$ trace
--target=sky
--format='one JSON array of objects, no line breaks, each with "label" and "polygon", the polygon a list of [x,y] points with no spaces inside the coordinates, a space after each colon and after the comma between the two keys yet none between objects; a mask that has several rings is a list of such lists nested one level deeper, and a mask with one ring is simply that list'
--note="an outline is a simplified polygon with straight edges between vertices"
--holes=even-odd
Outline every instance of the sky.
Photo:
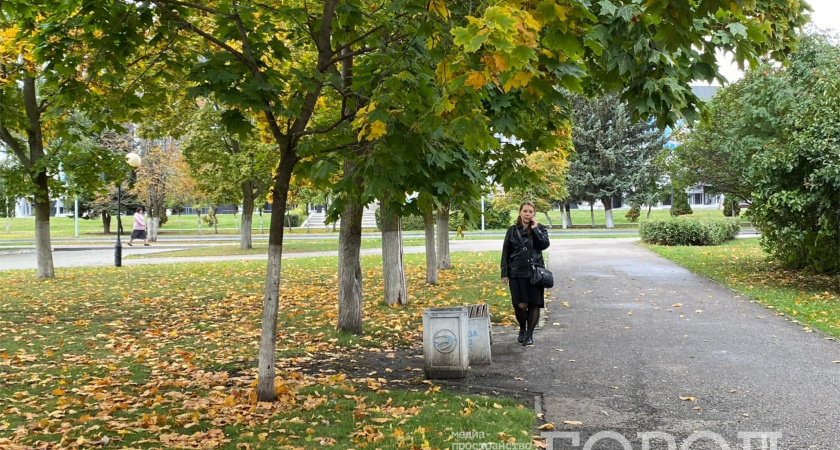
[{"label": "sky", "polygon": [[[808,4],[812,7],[811,18],[812,23],[819,29],[830,30],[836,33],[840,33],[840,0],[806,0]],[[723,56],[727,63],[721,62],[721,71],[729,82],[734,82],[743,77],[743,74],[731,60],[728,56]],[[712,84],[718,84],[717,82]]]}]

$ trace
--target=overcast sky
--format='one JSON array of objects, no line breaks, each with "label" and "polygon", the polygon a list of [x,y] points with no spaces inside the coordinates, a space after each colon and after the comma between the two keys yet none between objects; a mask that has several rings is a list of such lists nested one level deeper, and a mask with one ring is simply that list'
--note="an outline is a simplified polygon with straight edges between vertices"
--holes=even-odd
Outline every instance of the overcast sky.
[{"label": "overcast sky", "polygon": [[[826,30],[830,30],[836,33],[840,33],[840,0],[805,0],[812,6],[811,20],[814,26],[820,29]],[[730,62],[725,63],[721,62],[721,71],[730,83],[736,81],[742,77],[743,73],[739,71],[736,65]],[[725,56],[725,61],[731,61],[731,57]]]}]

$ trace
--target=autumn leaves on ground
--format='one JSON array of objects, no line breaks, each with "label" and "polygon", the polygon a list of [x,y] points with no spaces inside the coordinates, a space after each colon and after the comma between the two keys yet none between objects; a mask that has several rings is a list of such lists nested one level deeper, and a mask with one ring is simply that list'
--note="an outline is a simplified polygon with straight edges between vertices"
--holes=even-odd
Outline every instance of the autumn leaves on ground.
[{"label": "autumn leaves on ground", "polygon": [[[0,274],[0,405],[0,448],[87,448],[109,444],[121,447],[238,448],[448,448],[455,432],[480,432],[498,442],[531,442],[535,413],[510,400],[450,394],[423,378],[422,359],[399,361],[397,355],[422,353],[422,312],[426,307],[489,303],[494,321],[509,321],[507,295],[497,277],[497,253],[453,254],[453,271],[441,271],[439,286],[424,286],[423,255],[408,255],[406,261],[411,304],[397,309],[382,305],[381,261],[376,258],[365,259],[365,334],[360,337],[336,334],[336,258],[317,258],[284,261],[278,337],[277,402],[257,403],[254,390],[261,315],[265,262],[247,262],[61,270],[53,281],[37,281],[31,271]],[[394,367],[359,374],[340,370],[371,351],[395,361]]]}]

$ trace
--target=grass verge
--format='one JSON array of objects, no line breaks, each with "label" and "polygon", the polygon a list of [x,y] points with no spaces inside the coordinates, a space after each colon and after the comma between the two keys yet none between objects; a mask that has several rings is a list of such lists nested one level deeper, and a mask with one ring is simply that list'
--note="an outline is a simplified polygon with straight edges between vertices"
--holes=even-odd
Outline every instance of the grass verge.
[{"label": "grass verge", "polygon": [[510,400],[446,393],[411,368],[412,379],[391,378],[388,372],[355,375],[338,370],[317,370],[317,360],[328,358],[347,364],[363,352],[393,357],[406,348],[417,348],[422,341],[422,311],[427,307],[487,303],[495,321],[509,322],[509,298],[498,279],[498,252],[452,254],[454,270],[441,272],[439,286],[425,286],[424,255],[405,255],[410,304],[395,309],[382,304],[381,258],[362,257],[365,274],[364,335],[356,336],[335,332],[337,257],[284,260],[277,339],[277,402],[257,403],[253,389],[261,321],[264,262],[156,265],[125,268],[82,268],[61,270],[54,280],[36,281],[34,271],[0,272],[0,447],[20,448],[102,446],[107,444],[135,448],[310,448],[328,445],[337,448],[450,448],[456,433],[470,432],[488,437],[486,441],[530,443],[535,414]]},{"label": "grass verge", "polygon": [[727,286],[808,327],[820,330],[840,338],[840,278],[833,276],[806,275],[798,271],[785,270],[769,258],[761,248],[757,238],[732,240],[719,246],[705,247],[663,246],[640,244],[690,270]]}]

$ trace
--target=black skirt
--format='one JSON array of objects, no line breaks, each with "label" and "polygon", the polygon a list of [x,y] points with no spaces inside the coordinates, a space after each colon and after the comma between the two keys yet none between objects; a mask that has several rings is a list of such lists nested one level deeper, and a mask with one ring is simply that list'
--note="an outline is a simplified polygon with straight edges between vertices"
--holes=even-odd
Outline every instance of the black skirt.
[{"label": "black skirt", "polygon": [[509,286],[512,300],[512,304],[515,308],[518,303],[525,303],[542,308],[545,306],[544,299],[544,288],[543,288],[530,284],[530,278],[509,277]]},{"label": "black skirt", "polygon": [[137,229],[133,230],[131,235],[131,239],[146,239],[146,230],[135,230]]}]

